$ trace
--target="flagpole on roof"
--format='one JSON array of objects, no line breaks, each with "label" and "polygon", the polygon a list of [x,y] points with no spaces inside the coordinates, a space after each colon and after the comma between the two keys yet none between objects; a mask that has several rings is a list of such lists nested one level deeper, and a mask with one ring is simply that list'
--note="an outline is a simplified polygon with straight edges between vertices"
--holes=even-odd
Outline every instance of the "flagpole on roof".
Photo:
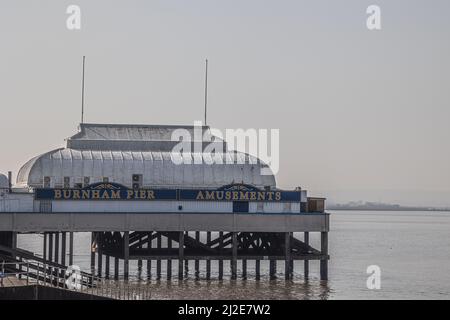
[{"label": "flagpole on roof", "polygon": [[81,104],[81,124],[85,123],[84,122],[84,100],[85,82],[85,56],[83,56],[82,65],[82,81]]}]

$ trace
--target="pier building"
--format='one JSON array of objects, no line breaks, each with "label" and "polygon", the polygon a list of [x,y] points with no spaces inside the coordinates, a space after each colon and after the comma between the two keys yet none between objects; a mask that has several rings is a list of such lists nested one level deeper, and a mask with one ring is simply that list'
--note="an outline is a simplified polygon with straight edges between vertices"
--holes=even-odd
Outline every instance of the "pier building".
[{"label": "pier building", "polygon": [[[42,261],[61,268],[73,264],[73,232],[91,232],[91,273],[101,277],[118,278],[121,269],[126,280],[129,276],[129,260],[136,260],[148,278],[162,278],[162,261],[166,261],[166,277],[172,279],[172,262],[178,262],[178,278],[183,279],[191,268],[198,277],[200,260],[206,263],[206,278],[211,278],[211,263],[217,263],[219,280],[224,277],[224,261],[229,261],[231,278],[247,277],[247,262],[255,263],[255,278],[260,279],[260,261],[268,260],[270,264],[270,277],[275,278],[277,271],[277,262],[284,262],[285,278],[290,280],[300,261],[305,278],[309,277],[309,260],[320,260],[320,279],[328,278],[328,247],[329,215],[325,212],[324,199],[309,197],[304,189],[284,190],[278,187],[274,174],[267,174],[268,165],[254,156],[228,149],[226,142],[212,134],[208,126],[201,127],[199,135],[195,126],[87,124],[80,124],[78,133],[66,139],[65,146],[39,155],[26,162],[19,171],[15,183],[5,176],[0,174],[0,260],[17,261],[24,259]],[[17,233],[43,233],[43,256],[39,257],[17,247]],[[313,248],[310,243],[310,233],[320,233],[320,248]],[[189,135],[193,140],[173,139],[180,131]],[[181,154],[172,151],[181,141],[187,147]],[[152,273],[152,263],[156,263],[156,271]]]}]

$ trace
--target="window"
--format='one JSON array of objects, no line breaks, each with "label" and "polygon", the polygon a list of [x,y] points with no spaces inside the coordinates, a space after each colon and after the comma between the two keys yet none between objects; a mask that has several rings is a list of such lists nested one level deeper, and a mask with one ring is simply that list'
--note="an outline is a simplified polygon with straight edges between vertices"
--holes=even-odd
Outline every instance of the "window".
[{"label": "window", "polygon": [[233,204],[233,213],[248,213],[249,211],[249,202],[239,201],[234,201]]},{"label": "window", "polygon": [[65,189],[71,188],[70,187],[70,177],[64,177],[64,185],[63,185]]},{"label": "window", "polygon": [[257,212],[260,213],[264,212],[264,202],[259,201],[261,202],[257,202]]},{"label": "window", "polygon": [[83,188],[83,184],[81,183],[78,183],[74,184],[74,187],[77,189],[82,189]]},{"label": "window", "polygon": [[138,174],[133,174],[132,177],[132,183],[133,189],[138,189],[142,187],[142,182],[143,178],[142,175]]},{"label": "window", "polygon": [[107,177],[103,177],[103,183],[108,183],[109,182],[109,178]]},{"label": "window", "polygon": [[84,187],[88,186],[90,183],[90,177],[84,177],[83,181]]},{"label": "window", "polygon": [[44,180],[43,187],[45,188],[49,188],[51,187],[50,183],[51,185],[51,178],[47,176],[43,178],[45,179]]}]

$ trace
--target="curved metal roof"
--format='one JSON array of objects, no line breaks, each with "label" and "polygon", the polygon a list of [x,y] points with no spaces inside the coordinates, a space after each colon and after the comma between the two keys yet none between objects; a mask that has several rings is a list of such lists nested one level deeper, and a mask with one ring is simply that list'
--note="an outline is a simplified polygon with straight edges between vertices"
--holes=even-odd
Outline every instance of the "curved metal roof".
[{"label": "curved metal roof", "polygon": [[[181,155],[164,150],[171,149],[166,144],[174,143],[170,138],[170,132],[180,127],[176,126],[97,125],[82,125],[80,133],[68,139],[68,148],[57,149],[36,157],[27,162],[19,171],[16,184],[21,187],[42,187],[44,177],[50,177],[52,186],[63,185],[64,177],[70,177],[71,187],[76,183],[83,183],[85,177],[89,178],[90,183],[101,182],[105,176],[112,182],[120,183],[131,187],[133,174],[141,174],[143,178],[143,186],[198,188],[214,188],[233,183],[243,183],[263,187],[268,186],[275,187],[276,183],[274,175],[261,175],[261,168],[268,168],[258,158],[234,151],[217,152],[213,154],[198,152],[186,152]],[[70,147],[69,141],[84,140],[96,140],[94,148],[87,149],[88,145],[79,144],[79,148]],[[153,142],[160,138],[156,147],[150,144],[140,150],[135,150],[137,146],[143,146],[135,141],[136,136],[144,143]],[[118,141],[128,141],[124,144],[110,144]],[[160,132],[155,136],[151,134],[155,132]],[[192,127],[181,127],[190,130]],[[123,136],[117,137],[121,131]],[[133,136],[131,140],[124,139]]]},{"label": "curved metal roof", "polygon": [[2,174],[0,174],[0,189],[4,189],[9,187],[9,181],[7,177],[8,176],[6,176]]}]

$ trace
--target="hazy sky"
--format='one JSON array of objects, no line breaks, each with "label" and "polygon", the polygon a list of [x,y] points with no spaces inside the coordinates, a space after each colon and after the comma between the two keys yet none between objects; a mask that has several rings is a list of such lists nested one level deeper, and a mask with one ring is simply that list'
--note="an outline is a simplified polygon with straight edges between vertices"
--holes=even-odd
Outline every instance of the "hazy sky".
[{"label": "hazy sky", "polygon": [[[281,169],[277,177],[278,185],[285,188],[301,186],[315,195],[326,196],[330,201],[369,200],[415,204],[450,205],[450,60],[450,1],[334,1],[193,0],[129,1],[12,1],[0,0],[0,172],[17,171],[22,164],[32,157],[62,145],[65,138],[76,132],[80,117],[81,56],[86,54],[86,122],[108,123],[190,124],[203,118],[204,58],[209,58],[209,125],[219,128],[279,128],[281,143]],[[371,3],[381,6],[382,31],[369,31],[366,27],[366,9]],[[82,20],[81,31],[69,31],[66,27],[66,8],[73,3],[81,7]]]}]

